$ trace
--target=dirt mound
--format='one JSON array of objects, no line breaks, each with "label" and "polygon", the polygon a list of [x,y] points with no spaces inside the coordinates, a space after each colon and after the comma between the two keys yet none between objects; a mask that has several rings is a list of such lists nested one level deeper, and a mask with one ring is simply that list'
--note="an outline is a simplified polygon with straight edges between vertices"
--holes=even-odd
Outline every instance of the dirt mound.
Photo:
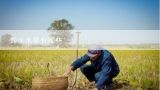
[{"label": "dirt mound", "polygon": [[[114,80],[112,84],[107,86],[106,85],[104,90],[135,90],[135,87],[134,87],[128,83],[130,82],[126,80]],[[87,90],[93,90],[91,89],[96,88],[96,83],[95,82],[91,82],[86,89]],[[83,89],[78,89],[81,90]]]},{"label": "dirt mound", "polygon": [[68,77],[50,77],[46,78],[34,78],[32,81],[32,86],[31,90],[67,90],[68,84]]},{"label": "dirt mound", "polygon": [[[129,81],[125,80],[114,80],[112,84],[108,87],[105,88],[109,88],[112,90],[135,90],[135,88],[129,84]],[[107,90],[109,89],[105,89]]]}]

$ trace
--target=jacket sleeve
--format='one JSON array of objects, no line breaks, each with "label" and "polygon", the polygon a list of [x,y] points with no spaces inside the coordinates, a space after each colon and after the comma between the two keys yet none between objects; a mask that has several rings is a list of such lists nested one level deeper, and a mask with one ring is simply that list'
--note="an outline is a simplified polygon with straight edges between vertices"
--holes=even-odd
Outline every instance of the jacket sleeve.
[{"label": "jacket sleeve", "polygon": [[105,85],[106,80],[110,79],[109,78],[109,75],[111,71],[112,67],[111,66],[111,62],[108,60],[106,60],[103,65],[102,67],[102,71],[101,72],[100,71],[101,75],[98,81],[97,82],[97,86],[98,90],[101,90]]},{"label": "jacket sleeve", "polygon": [[85,55],[80,58],[79,58],[70,65],[73,66],[73,70],[72,68],[73,72],[75,70],[84,64],[88,61],[90,60],[89,55],[88,57],[85,53]]}]

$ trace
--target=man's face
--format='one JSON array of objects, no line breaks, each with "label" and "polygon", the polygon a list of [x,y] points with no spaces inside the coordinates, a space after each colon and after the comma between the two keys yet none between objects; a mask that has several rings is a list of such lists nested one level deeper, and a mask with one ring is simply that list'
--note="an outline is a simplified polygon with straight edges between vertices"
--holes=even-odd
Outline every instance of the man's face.
[{"label": "man's face", "polygon": [[97,58],[101,55],[99,54],[95,55],[97,56],[91,57],[92,62],[93,61],[97,60]]}]

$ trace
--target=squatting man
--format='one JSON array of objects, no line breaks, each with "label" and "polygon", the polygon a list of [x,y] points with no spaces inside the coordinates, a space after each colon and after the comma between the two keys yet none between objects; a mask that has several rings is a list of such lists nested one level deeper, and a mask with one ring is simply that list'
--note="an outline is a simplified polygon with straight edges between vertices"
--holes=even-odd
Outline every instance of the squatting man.
[{"label": "squatting man", "polygon": [[[119,66],[116,61],[113,55],[107,50],[98,45],[91,45],[86,54],[79,58],[66,68],[65,74],[63,75],[67,76],[72,72],[70,71],[74,71],[78,68],[80,68],[80,70],[86,77],[90,82],[96,82],[96,88],[93,89],[96,90],[103,90],[105,86],[106,87],[108,86],[112,83],[112,79],[118,75],[120,71]],[[90,61],[91,63],[90,65],[84,64],[87,62]]]}]

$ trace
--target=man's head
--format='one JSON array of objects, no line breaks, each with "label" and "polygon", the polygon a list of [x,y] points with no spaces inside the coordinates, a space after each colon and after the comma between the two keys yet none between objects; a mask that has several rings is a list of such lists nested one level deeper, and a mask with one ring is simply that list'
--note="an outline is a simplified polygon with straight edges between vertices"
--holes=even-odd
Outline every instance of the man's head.
[{"label": "man's head", "polygon": [[101,52],[102,48],[98,45],[93,45],[89,47],[87,54],[90,58],[90,59],[94,61],[95,60],[101,55]]}]

